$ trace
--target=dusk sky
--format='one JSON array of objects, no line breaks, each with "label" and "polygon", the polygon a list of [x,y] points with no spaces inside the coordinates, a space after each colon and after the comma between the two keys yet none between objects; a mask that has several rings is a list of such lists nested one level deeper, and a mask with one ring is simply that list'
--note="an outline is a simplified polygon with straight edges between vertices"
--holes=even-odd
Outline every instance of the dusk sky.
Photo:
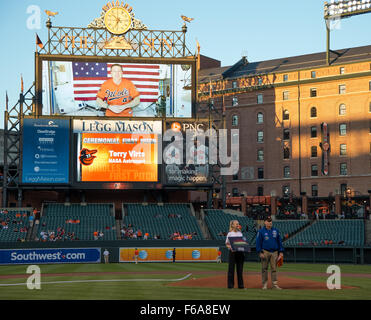
[{"label": "dusk sky", "polygon": [[[156,1],[133,0],[127,3],[133,8],[136,18],[141,20],[149,29],[166,30],[181,30],[183,22],[180,18],[181,14],[195,19],[188,24],[187,45],[192,52],[196,52],[196,41],[200,42],[201,54],[220,60],[223,66],[233,65],[240,59],[242,54],[247,55],[249,61],[253,62],[325,51],[326,47],[325,22],[323,16],[323,0],[280,0],[253,1],[249,0],[219,1],[220,0]],[[47,34],[45,9],[59,12],[52,20],[54,26],[86,27],[91,21],[100,16],[101,8],[109,1],[95,0],[67,0],[63,1],[49,0],[18,0],[14,1],[0,1],[0,22],[3,47],[0,54],[3,75],[0,81],[0,127],[3,128],[4,122],[5,95],[7,90],[10,105],[14,105],[19,98],[21,73],[23,77],[25,90],[31,86],[34,80],[34,68],[35,34],[38,34],[44,44],[47,40]],[[331,33],[331,50],[367,45],[371,45],[371,13],[342,20]],[[38,24],[37,12],[41,12]]]}]

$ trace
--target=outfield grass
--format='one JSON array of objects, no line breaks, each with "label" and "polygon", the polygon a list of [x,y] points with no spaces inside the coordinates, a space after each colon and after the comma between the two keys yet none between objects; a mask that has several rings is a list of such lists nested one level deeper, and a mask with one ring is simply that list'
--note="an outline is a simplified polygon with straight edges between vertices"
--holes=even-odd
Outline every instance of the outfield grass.
[{"label": "outfield grass", "polygon": [[[342,285],[358,287],[356,289],[338,290],[284,290],[280,291],[255,289],[239,290],[229,290],[225,288],[196,288],[167,286],[168,281],[152,282],[144,281],[122,282],[101,282],[48,284],[44,282],[87,280],[98,280],[157,279],[178,279],[190,273],[197,278],[213,275],[217,272],[227,272],[227,264],[205,263],[143,263],[138,265],[132,264],[73,264],[39,265],[41,272],[41,290],[28,290],[26,285],[0,286],[0,300],[7,300],[92,300],[210,300],[261,300],[266,299],[273,300],[277,299],[282,300],[333,300],[344,299],[358,300],[371,299],[371,278],[351,277],[342,276]],[[326,282],[327,278],[326,272],[328,264],[297,264],[286,263],[278,271],[323,273],[323,276],[318,274],[302,276],[295,275],[290,277]],[[26,273],[27,265],[17,266],[0,266],[0,276],[9,275],[24,275],[24,277],[9,279],[0,278],[0,284],[6,284],[25,283],[28,276]],[[363,265],[339,265],[342,273],[356,273],[371,274],[371,266]],[[71,276],[43,276],[43,274],[76,273],[82,272],[128,272],[119,274]],[[244,272],[259,272],[261,267],[259,263],[245,263]],[[139,274],[142,272],[150,272],[147,274]]]}]

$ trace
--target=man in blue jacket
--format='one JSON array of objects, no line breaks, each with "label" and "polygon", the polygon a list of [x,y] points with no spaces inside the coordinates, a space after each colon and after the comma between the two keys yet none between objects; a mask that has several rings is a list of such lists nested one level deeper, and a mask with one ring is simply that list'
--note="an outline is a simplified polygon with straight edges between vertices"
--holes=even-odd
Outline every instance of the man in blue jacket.
[{"label": "man in blue jacket", "polygon": [[256,240],[256,250],[259,255],[261,259],[262,265],[262,279],[263,289],[267,289],[268,277],[268,267],[270,264],[271,272],[271,278],[274,289],[281,289],[278,285],[276,268],[277,269],[277,258],[283,258],[284,249],[282,245],[282,241],[279,232],[276,228],[272,228],[272,220],[269,215],[264,222],[265,226],[261,229],[258,232]]}]

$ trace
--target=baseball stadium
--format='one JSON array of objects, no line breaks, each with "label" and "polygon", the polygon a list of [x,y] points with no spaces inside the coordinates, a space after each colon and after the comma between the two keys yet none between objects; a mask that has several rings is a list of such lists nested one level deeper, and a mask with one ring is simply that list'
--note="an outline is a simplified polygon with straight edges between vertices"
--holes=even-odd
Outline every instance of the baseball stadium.
[{"label": "baseball stadium", "polygon": [[[47,11],[47,39],[37,36],[34,56],[35,80],[29,88],[22,81],[18,101],[12,106],[7,98],[5,104],[1,171],[2,183],[0,218],[0,300],[159,300],[168,301],[219,300],[220,309],[229,300],[370,300],[371,293],[371,45],[334,51],[329,46],[330,31],[327,27],[328,47],[324,52],[253,62],[244,56],[232,66],[222,66],[218,59],[200,54],[200,46],[190,47],[187,42],[187,31],[193,18],[182,16],[181,30],[151,30],[135,16],[133,7],[123,2],[111,1],[103,5],[99,16],[86,27],[54,26],[55,12]],[[279,287],[274,285],[270,269],[267,290],[262,289],[262,262],[257,247],[258,233],[265,229],[268,220],[283,245],[283,263],[271,262],[276,267]],[[334,11],[343,18],[370,12],[371,0],[325,2],[325,20],[331,20]],[[234,289],[229,287],[229,270],[232,249],[243,252],[243,288],[233,277]],[[231,249],[226,243],[231,221],[238,221],[237,233],[241,236]]]}]

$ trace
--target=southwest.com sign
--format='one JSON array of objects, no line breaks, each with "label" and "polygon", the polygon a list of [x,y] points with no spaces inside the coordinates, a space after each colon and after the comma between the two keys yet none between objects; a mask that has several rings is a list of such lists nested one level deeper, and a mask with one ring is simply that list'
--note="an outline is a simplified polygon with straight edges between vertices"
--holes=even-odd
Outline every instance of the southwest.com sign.
[{"label": "southwest.com sign", "polygon": [[46,263],[44,264],[65,263],[100,263],[101,259],[101,248],[56,248],[54,249],[6,249],[0,250],[0,264],[39,264]]}]

